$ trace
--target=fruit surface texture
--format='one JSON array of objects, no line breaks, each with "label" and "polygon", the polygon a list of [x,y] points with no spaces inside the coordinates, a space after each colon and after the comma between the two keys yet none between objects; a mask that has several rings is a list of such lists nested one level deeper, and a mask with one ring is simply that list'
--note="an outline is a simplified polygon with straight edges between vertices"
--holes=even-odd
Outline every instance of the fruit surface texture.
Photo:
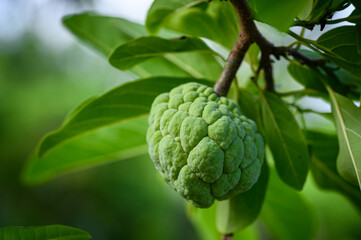
[{"label": "fruit surface texture", "polygon": [[160,94],[154,101],[151,108],[149,119],[149,126],[147,134],[147,140],[150,156],[157,170],[166,182],[183,197],[196,207],[207,208],[214,204],[215,199],[224,200],[248,190],[257,182],[264,159],[264,144],[262,136],[257,132],[257,126],[254,121],[243,116],[237,103],[225,97],[218,97],[211,87],[194,82],[181,85],[173,89],[168,93]]}]

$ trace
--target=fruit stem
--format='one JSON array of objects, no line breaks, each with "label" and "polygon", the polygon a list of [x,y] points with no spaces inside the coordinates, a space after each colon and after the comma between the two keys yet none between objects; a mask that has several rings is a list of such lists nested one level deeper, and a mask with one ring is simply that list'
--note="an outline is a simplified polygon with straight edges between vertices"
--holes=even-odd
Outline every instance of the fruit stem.
[{"label": "fruit stem", "polygon": [[222,234],[222,238],[220,239],[225,240],[231,240],[233,238],[233,234]]}]

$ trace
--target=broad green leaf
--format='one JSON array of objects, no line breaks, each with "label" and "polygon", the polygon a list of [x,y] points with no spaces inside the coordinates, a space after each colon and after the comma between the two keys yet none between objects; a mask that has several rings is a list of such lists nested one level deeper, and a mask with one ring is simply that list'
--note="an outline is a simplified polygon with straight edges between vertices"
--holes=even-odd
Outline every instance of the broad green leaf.
[{"label": "broad green leaf", "polygon": [[326,89],[322,83],[321,78],[327,82],[333,90],[345,96],[350,97],[352,93],[353,97],[358,97],[359,95],[357,88],[353,87],[361,84],[361,81],[342,69],[340,69],[334,72],[335,74],[330,75],[329,74],[327,78],[323,78],[318,72],[311,68],[307,66],[296,63],[290,63],[288,67],[288,71],[293,78],[298,82],[303,85],[307,88],[317,90],[311,94],[318,95],[324,97],[327,93]]},{"label": "broad green leaf", "polygon": [[[162,57],[157,57],[159,58],[154,58],[149,61],[147,61],[135,66],[130,70],[138,76],[142,78],[147,78],[157,76],[163,76],[186,77],[193,77],[191,76],[199,77],[199,75],[194,75],[194,72],[200,71],[199,69],[193,69],[192,68],[193,72],[191,73],[185,68],[189,66],[183,62],[179,61],[179,64],[173,63]],[[209,61],[213,63],[213,56],[208,55],[206,56],[201,56],[193,55],[194,58],[200,61]],[[201,72],[202,71],[204,72],[202,68]]]},{"label": "broad green leaf", "polygon": [[91,239],[91,236],[86,232],[82,230],[76,228],[60,225],[51,225],[47,226],[21,227],[15,226],[0,228],[0,239],[3,240],[86,240]]},{"label": "broad green leaf", "polygon": [[336,93],[331,89],[327,87],[330,95],[333,115],[336,126],[340,149],[337,161],[337,168],[342,177],[348,181],[361,187],[361,182],[360,178],[361,172],[361,109],[355,106],[352,101]]},{"label": "broad green leaf", "polygon": [[305,200],[300,194],[287,186],[279,179],[274,171],[270,171],[270,180],[263,208],[262,209],[260,217],[261,219],[269,230],[274,239],[281,240],[303,240],[314,239],[316,222],[314,214],[308,203]]},{"label": "broad green leaf", "polygon": [[294,116],[282,100],[272,93],[264,92],[260,97],[262,117],[265,134],[266,143],[269,145],[275,160],[276,170],[283,181],[292,187],[298,190],[301,190],[304,184],[308,170],[308,152],[305,138],[301,129]]},{"label": "broad green leaf", "polygon": [[[168,54],[165,56],[166,60],[184,71],[189,75],[196,78],[206,78],[211,80],[216,81],[221,73],[223,68],[222,67],[215,58],[214,56],[207,53],[179,53],[175,54]],[[152,68],[156,68],[158,65],[154,64]],[[154,73],[153,75],[161,75],[158,73]],[[153,59],[149,61],[153,63]],[[179,78],[182,75],[178,75]],[[174,74],[173,76],[178,76]]]},{"label": "broad green leaf", "polygon": [[356,42],[357,52],[360,56],[361,54],[361,22],[360,22],[356,24]]},{"label": "broad green leaf", "polygon": [[336,161],[339,150],[337,135],[332,133],[326,133],[310,130],[305,131],[305,135],[307,139],[307,143],[309,147],[311,155],[323,160],[324,159],[326,159],[330,162],[334,162],[335,167],[336,165]]},{"label": "broad green leaf", "polygon": [[315,71],[311,69],[308,66],[302,65],[298,63],[290,63],[287,68],[289,73],[293,78],[295,80],[299,83],[307,88],[310,88],[319,91],[323,92],[327,92],[320,79],[317,73],[313,72]]},{"label": "broad green leaf", "polygon": [[236,41],[240,32],[239,21],[233,8],[229,1],[213,1],[208,3],[205,8],[196,7],[183,9],[176,12],[167,18],[163,25],[167,28],[176,31],[195,37],[203,37],[214,41],[230,49]]},{"label": "broad green leaf", "polygon": [[[339,57],[327,52],[327,48],[326,50],[319,53],[309,51],[305,50],[300,50],[302,53],[312,58],[319,58],[321,55],[326,58],[330,60],[340,67],[342,68],[351,74],[357,79],[361,79],[361,64],[352,63],[345,60]],[[310,44],[315,46],[321,49],[323,47],[318,45],[316,41],[314,41],[306,39],[299,39],[297,40],[302,41],[306,43],[306,44]],[[330,82],[328,78],[324,80],[328,80],[328,82],[334,90],[339,90],[339,85],[338,87],[339,82],[335,81],[334,83]],[[342,79],[339,80],[343,83]]]},{"label": "broad green leaf", "polygon": [[280,0],[276,1],[262,0],[249,0],[250,5],[253,10],[256,14],[257,18],[258,19],[280,30],[285,32],[292,25],[293,21],[299,14],[303,12],[307,6],[308,8],[309,0]]},{"label": "broad green leaf", "polygon": [[328,134],[319,132],[311,131],[307,131],[306,135],[311,154],[312,154],[311,161],[311,171],[314,178],[316,182],[321,188],[336,191],[344,195],[349,198],[361,212],[361,193],[358,188],[344,180],[337,171],[336,164],[336,160],[338,155],[339,149],[337,135],[335,134]]},{"label": "broad green leaf", "polygon": [[[119,45],[140,37],[148,35],[144,26],[119,18],[102,16],[91,13],[83,13],[81,14],[67,16],[63,20],[64,25],[77,37],[102,53],[107,56]],[[188,77],[207,77],[211,79],[216,79],[221,71],[221,67],[213,56],[202,53],[197,54],[191,54],[191,56],[168,55],[166,59],[162,57],[153,58],[149,61],[144,62],[132,68],[132,72],[143,78],[163,75],[167,76]],[[200,63],[202,64],[194,64],[194,62]],[[204,65],[208,62],[208,66]]]},{"label": "broad green leaf", "polygon": [[162,0],[154,0],[148,12],[146,19],[146,24],[145,24],[147,28],[151,33],[155,33],[161,26],[166,20],[166,19],[174,13],[183,9],[189,8],[197,5],[201,3],[204,3],[204,0],[176,0],[172,1]]},{"label": "broad green leaf", "polygon": [[147,35],[146,29],[140,24],[134,23],[130,21],[120,18],[101,16],[94,13],[85,12],[87,13],[83,13],[74,15],[70,15],[63,18],[63,24],[76,36],[80,39],[86,42],[96,49],[100,50],[104,54],[108,56],[115,47],[132,39]]},{"label": "broad green leaf", "polygon": [[256,184],[248,191],[244,193],[239,194],[234,197],[230,199],[218,202],[217,205],[216,220],[217,228],[220,232],[229,234],[237,232],[245,228],[251,224],[257,219],[259,214],[260,214],[266,192],[268,181],[269,170],[266,161],[265,161],[262,167],[261,174]]},{"label": "broad green leaf", "polygon": [[340,26],[342,27],[335,28],[321,35],[315,43],[316,48],[317,47],[326,53],[340,59],[351,63],[360,65],[361,61],[361,56],[357,50],[357,34],[355,26]]},{"label": "broad green leaf", "polygon": [[194,81],[210,84],[210,81],[200,80],[189,78],[155,77],[154,78],[142,79],[126,83],[94,99],[80,109],[58,130],[46,136],[41,143],[38,153],[40,157],[59,144],[78,136],[108,125],[129,120],[138,117],[142,116],[148,113],[151,105],[155,97],[161,93],[166,92],[183,83]]},{"label": "broad green leaf", "polygon": [[246,90],[241,88],[242,89],[239,89],[238,101],[242,114],[256,122],[259,129],[261,133],[263,133],[261,116],[260,113],[260,108],[259,103],[256,98],[256,97]]},{"label": "broad green leaf", "polygon": [[309,1],[307,3],[303,10],[299,13],[298,12],[297,18],[301,20],[305,20],[309,17],[312,12],[313,8],[313,2],[315,1],[311,0],[307,0]]},{"label": "broad green leaf", "polygon": [[63,174],[104,164],[114,161],[124,160],[132,157],[142,155],[147,153],[147,147],[145,135],[148,128],[147,117],[140,118],[103,128],[96,131],[71,140],[54,149],[47,154],[40,158],[34,154],[29,159],[22,173],[22,179],[25,184],[31,185],[43,183]]},{"label": "broad green leaf", "polygon": [[345,70],[350,73],[355,77],[359,79],[361,79],[361,64],[357,64],[348,62],[341,59],[332,55],[324,53],[323,55]]},{"label": "broad green leaf", "polygon": [[246,54],[246,55],[245,59],[249,65],[250,65],[254,72],[256,70],[259,64],[259,60],[260,50],[259,46],[255,43],[253,43],[249,48]]},{"label": "broad green leaf", "polygon": [[[361,87],[361,78],[358,78],[353,75],[347,71],[343,69],[338,69],[340,70],[334,71],[334,72],[338,79],[339,79],[340,83],[349,86],[351,86],[346,92],[350,93],[352,90],[357,91],[357,88],[355,87]],[[333,88],[334,91],[338,90],[334,88]],[[344,94],[343,94],[341,95],[348,96]],[[340,85],[337,86],[340,87]]]},{"label": "broad green leaf", "polygon": [[341,11],[345,9],[349,5],[345,4],[349,1],[347,0],[315,0],[312,8],[312,12],[310,16],[308,17],[307,21],[311,22],[312,23],[318,24],[320,23],[322,19],[329,19],[331,14],[332,14],[336,11]]},{"label": "broad green leaf", "polygon": [[307,20],[311,22],[317,22],[322,18],[324,17],[332,3],[332,0],[315,0],[313,5],[312,12],[311,14]]},{"label": "broad green leaf", "polygon": [[215,54],[202,40],[195,38],[164,39],[159,37],[142,37],[133,40],[121,45],[114,49],[114,50],[109,57],[110,64],[117,68],[121,70],[125,70],[130,69],[136,65],[152,58],[166,55],[172,53],[187,52],[202,53]]}]

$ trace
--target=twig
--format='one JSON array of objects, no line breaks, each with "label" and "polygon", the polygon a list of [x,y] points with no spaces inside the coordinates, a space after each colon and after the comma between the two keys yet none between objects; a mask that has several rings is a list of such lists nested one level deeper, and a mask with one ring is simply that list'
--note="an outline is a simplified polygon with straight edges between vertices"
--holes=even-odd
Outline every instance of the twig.
[{"label": "twig", "polygon": [[[345,21],[352,22],[361,19],[361,16],[351,16],[347,17],[333,20],[326,20],[323,22],[322,23],[323,25],[328,24],[337,24]],[[303,21],[297,20],[299,21],[295,21],[294,26],[299,26],[304,27],[310,30],[312,30],[314,26],[321,23],[317,21],[318,22]]]},{"label": "twig", "polygon": [[[272,62],[271,55],[272,55],[278,60],[282,57],[292,56],[302,64],[305,64],[311,67],[324,66],[326,61],[324,58],[316,59],[311,58],[299,52],[297,48],[283,47],[276,47],[270,42],[264,38],[255,25],[247,0],[230,0],[238,16],[241,28],[241,32],[238,39],[232,49],[228,57],[224,68],[213,88],[217,95],[222,96],[226,96],[233,80],[243,60],[245,55],[251,44],[255,43],[259,46],[261,53],[261,58],[259,66],[253,78],[256,84],[259,75],[259,71],[263,70],[265,80],[266,84],[265,89],[267,91],[274,91],[275,86],[273,76]],[[303,38],[292,32],[288,33],[299,41],[314,49],[314,41]]]},{"label": "twig", "polygon": [[262,66],[264,73],[264,77],[266,85],[265,86],[265,90],[268,91],[274,91],[274,85],[273,74],[273,70],[269,54],[266,54],[262,53],[260,65]]},{"label": "twig", "polygon": [[273,84],[272,68],[270,56],[273,52],[273,44],[269,42],[261,35],[256,26],[253,20],[252,15],[246,0],[230,0],[233,6],[237,13],[240,23],[241,28],[241,32],[237,41],[231,51],[228,57],[227,61],[223,70],[219,78],[214,86],[214,91],[220,96],[225,96],[228,92],[229,89],[238,69],[241,64],[246,53],[248,49],[252,43],[256,42],[260,49],[264,60],[262,65],[265,71],[265,75],[267,75],[268,86],[272,86],[268,90],[273,90],[274,82]]},{"label": "twig", "polygon": [[222,240],[231,240],[233,238],[233,234],[222,234]]},{"label": "twig", "polygon": [[303,95],[301,96],[308,95],[315,95],[319,94],[319,92],[315,90],[311,89],[300,89],[302,90],[297,90],[286,92],[279,93],[277,94],[283,97],[291,96],[296,95]]},{"label": "twig", "polygon": [[227,59],[226,63],[220,76],[213,88],[217,95],[222,96],[226,96],[228,92],[232,82],[241,63],[250,45],[250,41],[242,37],[240,37],[237,41],[236,43],[233,47]]},{"label": "twig", "polygon": [[278,51],[281,56],[289,55],[293,57],[298,60],[301,64],[305,64],[311,66],[323,65],[327,60],[323,58],[316,59],[308,57],[300,52],[295,48],[280,47],[276,47],[274,51]]}]

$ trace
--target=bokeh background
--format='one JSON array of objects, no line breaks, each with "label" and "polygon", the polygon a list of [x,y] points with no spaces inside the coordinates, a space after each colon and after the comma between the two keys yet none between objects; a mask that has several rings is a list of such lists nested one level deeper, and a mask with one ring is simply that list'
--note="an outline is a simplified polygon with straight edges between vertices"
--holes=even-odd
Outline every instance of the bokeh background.
[{"label": "bokeh background", "polygon": [[[140,23],[144,22],[146,12],[152,1],[146,0],[126,1],[122,0],[0,0],[0,167],[0,227],[14,225],[25,226],[61,224],[80,228],[87,231],[96,239],[199,239],[197,232],[187,217],[185,202],[160,180],[151,162],[147,156],[114,163],[83,171],[65,175],[41,186],[24,186],[19,179],[24,163],[44,134],[59,127],[67,113],[87,98],[101,93],[125,81],[130,80],[135,77],[126,72],[121,72],[111,67],[103,57],[80,43],[61,25],[61,19],[64,15],[84,11],[93,11],[108,15],[123,17]],[[304,197],[314,210],[318,225],[317,238],[322,239],[361,239],[361,218],[354,206],[345,198],[335,193],[322,191],[315,186],[310,175],[303,193]],[[290,77],[283,71],[276,70],[277,79]],[[319,107],[328,111],[329,107],[320,102]],[[268,239],[267,230],[261,235]],[[271,38],[277,39],[273,34]]]}]

